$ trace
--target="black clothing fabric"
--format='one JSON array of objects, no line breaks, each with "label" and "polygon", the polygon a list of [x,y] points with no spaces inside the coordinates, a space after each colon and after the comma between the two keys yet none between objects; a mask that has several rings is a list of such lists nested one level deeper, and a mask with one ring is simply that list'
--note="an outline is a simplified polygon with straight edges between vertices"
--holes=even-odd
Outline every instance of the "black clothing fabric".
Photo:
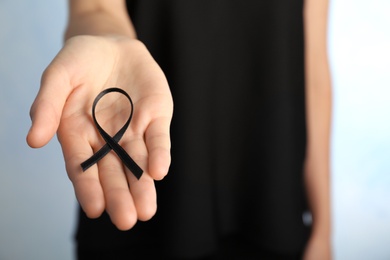
[{"label": "black clothing fabric", "polygon": [[91,252],[127,252],[129,260],[138,252],[144,256],[156,254],[160,259],[214,256],[218,259],[228,251],[245,252],[257,259],[256,254],[265,255],[272,251],[275,260],[277,255],[291,255],[290,259],[298,259],[308,239],[309,229],[303,222],[302,215],[307,209],[304,190],[303,169],[306,141],[305,104],[304,81],[303,0],[248,0],[244,1],[224,0],[128,0],[128,10],[140,40],[146,45],[167,76],[174,100],[174,114],[171,128],[172,162],[169,174],[164,180],[157,182],[158,210],[156,216],[148,222],[140,222],[128,232],[117,231],[106,215],[96,220],[88,219],[81,210],[77,234],[78,252],[80,257]]}]

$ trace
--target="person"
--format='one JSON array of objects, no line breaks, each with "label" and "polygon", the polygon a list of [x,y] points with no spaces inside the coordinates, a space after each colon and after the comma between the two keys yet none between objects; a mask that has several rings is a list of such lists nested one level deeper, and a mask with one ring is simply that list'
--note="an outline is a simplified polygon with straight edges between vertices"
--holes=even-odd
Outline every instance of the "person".
[{"label": "person", "polygon": [[[329,179],[329,145],[331,110],[331,85],[326,48],[328,0],[226,1],[124,0],[69,0],[69,17],[64,46],[43,73],[39,92],[31,108],[32,125],[26,139],[30,147],[42,147],[56,134],[61,145],[68,175],[73,184],[76,196],[81,207],[77,231],[77,258],[82,259],[126,259],[150,257],[165,259],[331,259],[331,233]],[[145,171],[139,181],[112,151],[84,173],[79,165],[105,144],[91,118],[92,103],[100,91],[111,87],[119,87],[128,92],[134,102],[134,115],[129,127],[119,143]],[[111,94],[101,99],[96,110],[99,123],[111,136],[127,121],[129,107],[121,97]],[[312,225],[305,224],[301,217],[309,209],[312,216]]]}]

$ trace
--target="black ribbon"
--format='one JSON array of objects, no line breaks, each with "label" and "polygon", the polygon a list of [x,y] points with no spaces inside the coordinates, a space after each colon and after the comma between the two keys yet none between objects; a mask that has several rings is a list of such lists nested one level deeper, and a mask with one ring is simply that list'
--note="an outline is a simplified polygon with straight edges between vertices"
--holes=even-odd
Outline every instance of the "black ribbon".
[{"label": "black ribbon", "polygon": [[[127,153],[118,143],[124,134],[129,125],[132,118],[133,112],[133,104],[132,100],[128,94],[123,90],[119,88],[110,88],[102,91],[95,99],[92,108],[92,116],[95,124],[100,134],[106,142],[104,146],[88,159],[80,164],[84,172],[90,167],[96,163],[112,150],[114,151],[130,171],[139,179],[142,175],[143,171],[134,161]],[[97,121],[95,114],[96,105],[103,96],[112,92],[117,92],[122,94],[127,97],[131,105],[131,111],[130,115],[128,119],[121,129],[112,137],[104,131]]]}]

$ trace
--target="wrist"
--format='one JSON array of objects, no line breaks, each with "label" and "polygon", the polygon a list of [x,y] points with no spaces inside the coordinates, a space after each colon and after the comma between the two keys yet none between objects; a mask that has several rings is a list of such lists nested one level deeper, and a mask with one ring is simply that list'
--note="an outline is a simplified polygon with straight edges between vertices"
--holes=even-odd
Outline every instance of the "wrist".
[{"label": "wrist", "polygon": [[330,221],[328,221],[322,220],[321,222],[317,221],[318,222],[313,222],[312,226],[311,235],[312,238],[317,238],[323,240],[330,240],[331,238],[331,232]]},{"label": "wrist", "polygon": [[113,17],[110,13],[102,12],[94,12],[88,13],[74,14],[70,16],[67,27],[65,31],[64,38],[66,40],[74,36],[81,35],[88,35],[101,36],[114,35],[123,36],[131,38],[136,38],[136,34],[133,26],[128,17]]}]

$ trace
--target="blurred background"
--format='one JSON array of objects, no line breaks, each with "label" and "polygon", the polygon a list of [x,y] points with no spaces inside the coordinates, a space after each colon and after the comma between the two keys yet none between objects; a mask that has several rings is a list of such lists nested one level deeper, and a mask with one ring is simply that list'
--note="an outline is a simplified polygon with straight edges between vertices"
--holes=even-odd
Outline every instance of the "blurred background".
[{"label": "blurred background", "polygon": [[[390,0],[330,0],[329,41],[329,50],[333,79],[334,97],[332,151],[332,181],[333,237],[334,255],[336,260],[363,259],[390,259],[390,41]],[[61,47],[67,11],[66,0],[53,1],[49,0],[0,0],[0,202],[0,260],[48,259],[73,260],[73,238],[76,221],[76,203],[71,183],[67,177],[59,144],[55,138],[43,149],[31,149],[26,145],[25,136],[30,126],[29,109],[39,87],[41,73]]]}]

